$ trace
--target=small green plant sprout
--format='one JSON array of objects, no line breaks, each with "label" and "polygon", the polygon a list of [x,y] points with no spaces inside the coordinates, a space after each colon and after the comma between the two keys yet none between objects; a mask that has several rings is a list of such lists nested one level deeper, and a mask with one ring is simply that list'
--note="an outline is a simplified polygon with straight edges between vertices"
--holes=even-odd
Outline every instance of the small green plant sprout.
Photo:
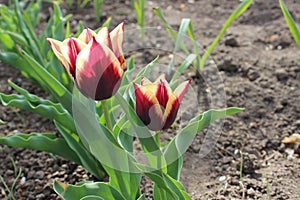
[{"label": "small green plant sprout", "polygon": [[291,32],[298,47],[300,48],[300,32],[298,26],[297,27],[296,23],[292,17],[289,11],[288,10],[288,9],[283,0],[279,0],[280,6],[283,14],[288,25]]},{"label": "small green plant sprout", "polygon": [[145,7],[145,1],[147,0],[131,0],[133,1],[133,5],[135,10],[137,22],[140,27],[140,32],[143,40],[145,33],[145,17],[144,13]]},{"label": "small green plant sprout", "polygon": [[14,158],[10,158],[11,161],[13,165],[14,169],[15,177],[13,182],[10,188],[9,186],[8,186],[4,179],[0,174],[0,178],[1,182],[2,183],[5,189],[9,194],[9,199],[12,200],[16,200],[16,198],[14,196],[14,191],[15,187],[19,180],[22,174],[22,170],[21,168],[17,169],[15,162],[13,159]]},{"label": "small green plant sprout", "polygon": [[[198,64],[193,66],[197,66],[196,70],[203,70],[207,59],[214,49],[219,42],[222,37],[225,33],[228,28],[238,17],[244,13],[254,0],[244,0],[238,7],[230,16],[224,24],[221,30],[210,46],[207,49],[202,57],[198,57]],[[159,18],[168,32],[171,38],[175,41],[176,41],[176,45],[180,43],[180,48],[188,55],[192,52],[187,52],[187,50],[183,42],[179,39],[182,39],[184,33],[185,34],[187,30],[188,32],[188,36],[196,43],[195,37],[191,20],[186,19],[182,20],[179,30],[179,31],[178,35],[172,28],[165,18],[160,8],[154,8],[154,12]],[[195,55],[199,55],[200,56],[198,52],[197,51],[197,44],[195,44],[194,53]],[[188,21],[189,20],[189,24]]]},{"label": "small green plant sprout", "polygon": [[[93,4],[94,12],[96,19],[97,22],[100,22],[102,11],[102,6],[105,2],[105,0],[93,0]],[[91,0],[77,0],[75,3],[76,7],[79,8],[85,8],[90,1]],[[74,2],[74,0],[67,0],[66,2],[69,7],[73,6]],[[65,1],[59,1],[61,3]]]}]

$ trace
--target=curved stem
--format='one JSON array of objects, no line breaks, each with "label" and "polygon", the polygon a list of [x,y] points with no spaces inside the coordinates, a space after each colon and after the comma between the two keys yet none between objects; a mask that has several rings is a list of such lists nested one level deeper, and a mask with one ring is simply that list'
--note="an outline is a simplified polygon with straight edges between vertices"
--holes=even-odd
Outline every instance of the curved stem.
[{"label": "curved stem", "polygon": [[103,100],[101,101],[104,114],[104,119],[105,117],[106,124],[108,128],[108,129],[112,131],[112,125],[109,112],[106,100]]}]

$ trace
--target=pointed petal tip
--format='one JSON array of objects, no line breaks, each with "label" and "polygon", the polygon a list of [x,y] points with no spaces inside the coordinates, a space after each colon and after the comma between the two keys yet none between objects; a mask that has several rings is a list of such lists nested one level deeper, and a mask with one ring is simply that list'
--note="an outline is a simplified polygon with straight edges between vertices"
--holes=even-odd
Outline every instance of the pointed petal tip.
[{"label": "pointed petal tip", "polygon": [[174,94],[178,97],[179,101],[179,103],[181,102],[184,96],[187,91],[189,85],[191,81],[190,79],[182,83],[175,89]]}]

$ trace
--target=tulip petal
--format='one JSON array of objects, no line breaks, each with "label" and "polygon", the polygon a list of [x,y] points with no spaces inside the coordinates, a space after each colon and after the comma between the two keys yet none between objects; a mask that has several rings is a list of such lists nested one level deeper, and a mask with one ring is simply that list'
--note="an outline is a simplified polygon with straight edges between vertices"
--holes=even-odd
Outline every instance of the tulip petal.
[{"label": "tulip petal", "polygon": [[153,85],[148,85],[147,87],[141,86],[134,84],[135,89],[136,103],[136,112],[139,117],[147,127],[151,130],[158,131],[156,130],[161,130],[163,126],[163,117],[161,107],[158,102],[153,92],[151,92],[157,88],[149,90],[149,88],[155,86]]},{"label": "tulip petal", "polygon": [[[164,81],[165,83],[166,79],[166,75],[165,74],[161,74],[155,81],[154,83],[159,83],[160,81]],[[168,83],[167,82],[167,84],[168,84]]]},{"label": "tulip petal", "polygon": [[54,53],[58,59],[67,70],[69,71],[69,64],[67,60],[63,55],[61,51],[62,42],[51,38],[47,38],[47,40],[51,46],[52,49]]},{"label": "tulip petal", "polygon": [[189,80],[187,81],[186,81],[182,83],[175,89],[174,94],[178,97],[179,101],[179,103],[182,101],[183,97],[187,90],[190,83],[190,80]]},{"label": "tulip petal", "polygon": [[99,44],[103,44],[107,46],[111,49],[112,49],[112,44],[109,32],[107,27],[103,27],[98,33],[96,37],[96,39]]},{"label": "tulip petal", "polygon": [[123,70],[126,70],[125,58],[124,57],[122,49],[124,37],[124,22],[121,22],[116,28],[110,32],[110,36],[112,45],[112,49],[114,53],[118,59],[122,66]]},{"label": "tulip petal", "polygon": [[156,97],[160,105],[164,108],[166,108],[167,102],[168,104],[169,96],[169,92],[168,88],[167,88],[165,83],[161,80],[158,84],[157,90],[156,93]]},{"label": "tulip petal", "polygon": [[165,123],[164,124],[163,130],[169,128],[174,122],[176,118],[179,108],[180,104],[178,100],[179,99],[173,96],[175,95],[171,95],[174,97],[169,99],[166,109],[165,108],[164,118],[163,118]]},{"label": "tulip petal", "polygon": [[123,74],[123,71],[120,64],[118,60],[110,48],[105,45],[99,44],[93,36],[93,39],[89,42],[88,46],[79,53],[77,57],[76,64],[76,82],[78,87],[82,93],[91,98],[97,100],[102,100],[110,98],[116,92],[119,87],[121,82],[121,78]]},{"label": "tulip petal", "polygon": [[141,84],[142,85],[144,85],[153,84],[149,79],[143,76],[142,75]]},{"label": "tulip petal", "polygon": [[91,39],[96,36],[96,33],[92,30],[88,28],[87,28],[83,30],[79,36],[78,39],[82,41],[86,44],[88,44]]},{"label": "tulip petal", "polygon": [[77,56],[82,49],[86,46],[82,41],[78,40],[75,38],[70,38],[65,40],[64,40],[60,48],[63,55],[66,59],[69,64],[69,73],[73,76],[71,77],[75,78],[76,60]]},{"label": "tulip petal", "polygon": [[71,78],[75,78],[75,70],[76,58],[78,54],[86,45],[82,42],[81,41],[76,39],[77,38],[69,38],[61,42],[54,39],[48,38],[47,39],[50,44],[55,55],[65,68],[69,74]]}]

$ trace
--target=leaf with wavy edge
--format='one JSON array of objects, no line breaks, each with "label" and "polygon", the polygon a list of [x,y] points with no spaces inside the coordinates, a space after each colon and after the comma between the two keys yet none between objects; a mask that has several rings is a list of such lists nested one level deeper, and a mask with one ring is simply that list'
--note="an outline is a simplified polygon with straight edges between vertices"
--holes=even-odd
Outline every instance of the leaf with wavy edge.
[{"label": "leaf with wavy edge", "polygon": [[69,147],[65,140],[62,138],[58,138],[54,135],[56,134],[44,133],[33,133],[29,134],[16,134],[3,137],[0,137],[0,144],[2,144],[14,147],[20,147],[33,149],[41,151],[47,151],[47,152],[55,154],[67,159],[75,162],[79,164],[81,164],[80,160],[74,151],[71,149]]},{"label": "leaf with wavy edge", "polygon": [[5,106],[12,106],[38,114],[52,120],[54,120],[54,119],[62,124],[69,129],[75,132],[76,130],[73,120],[69,113],[65,111],[61,105],[62,104],[56,104],[48,100],[45,100],[34,95],[29,94],[25,96],[14,94],[7,95],[2,93],[0,93],[0,102]]}]

